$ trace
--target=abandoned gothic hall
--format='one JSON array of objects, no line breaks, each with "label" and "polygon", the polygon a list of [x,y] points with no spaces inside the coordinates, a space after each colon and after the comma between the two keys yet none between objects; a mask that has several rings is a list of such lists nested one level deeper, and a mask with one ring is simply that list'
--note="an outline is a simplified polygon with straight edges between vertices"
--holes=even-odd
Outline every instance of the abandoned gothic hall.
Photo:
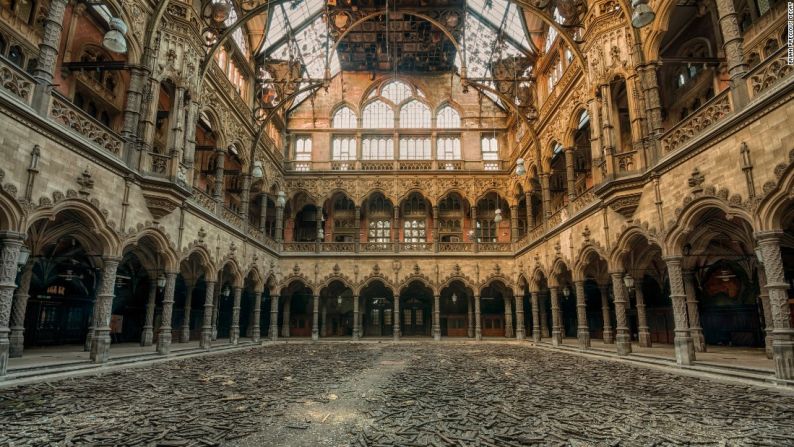
[{"label": "abandoned gothic hall", "polygon": [[424,345],[460,341],[542,347],[555,355],[597,353],[620,361],[664,358],[681,372],[721,355],[751,366],[779,384],[794,384],[794,89],[787,3],[767,0],[0,0],[0,381],[45,363],[44,355],[73,355],[95,369],[131,353],[156,358],[289,341],[419,341]]}]

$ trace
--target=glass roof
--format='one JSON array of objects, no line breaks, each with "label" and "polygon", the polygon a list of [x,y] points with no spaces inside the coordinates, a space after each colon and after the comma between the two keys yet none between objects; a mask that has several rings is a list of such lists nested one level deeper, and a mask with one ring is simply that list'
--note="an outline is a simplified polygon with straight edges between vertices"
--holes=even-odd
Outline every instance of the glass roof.
[{"label": "glass roof", "polygon": [[[506,39],[526,52],[529,52],[532,47],[528,40],[525,26],[521,15],[519,9],[516,5],[505,0],[469,0],[467,3],[469,11],[474,13],[479,20],[483,21],[500,32]],[[467,29],[467,39],[470,37]]]}]

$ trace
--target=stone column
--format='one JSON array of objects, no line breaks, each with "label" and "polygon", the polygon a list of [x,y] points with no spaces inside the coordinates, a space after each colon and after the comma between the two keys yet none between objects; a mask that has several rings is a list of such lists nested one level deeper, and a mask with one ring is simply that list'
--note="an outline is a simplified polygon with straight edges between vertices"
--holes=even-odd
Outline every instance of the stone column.
[{"label": "stone column", "polygon": [[614,335],[612,331],[611,315],[609,303],[609,288],[608,284],[599,284],[599,289],[601,298],[603,325],[603,342],[606,344],[614,344]]},{"label": "stone column", "polygon": [[260,207],[260,215],[259,230],[265,235],[267,235],[266,227],[267,209],[267,194],[263,193],[259,195]]},{"label": "stone column", "polygon": [[661,103],[659,91],[659,84],[657,74],[657,63],[648,63],[641,71],[643,77],[643,81],[646,100],[646,104],[648,111],[647,116],[649,123],[650,132],[652,137],[657,137],[665,132],[662,122],[661,108]]},{"label": "stone column", "polygon": [[[121,132],[122,137],[125,139],[130,147],[136,143],[135,139],[137,134],[139,123],[141,107],[142,93],[148,74],[147,70],[141,67],[134,67],[130,69],[130,82],[126,94],[127,99],[125,104],[123,120],[123,126]],[[132,150],[128,150],[126,155],[128,164],[132,164]]]},{"label": "stone column", "polygon": [[241,204],[239,215],[244,225],[249,223],[250,192],[252,179],[251,175],[246,173],[247,174],[242,174],[242,181]]},{"label": "stone column", "polygon": [[576,198],[575,183],[576,182],[574,166],[575,160],[575,147],[569,147],[564,150],[566,169],[567,191],[569,199],[569,204],[573,203],[574,199]]},{"label": "stone column", "polygon": [[766,274],[766,286],[772,315],[773,327],[773,354],[776,377],[780,379],[790,380],[794,379],[794,330],[791,326],[788,299],[788,290],[789,286],[785,278],[780,245],[783,232],[771,232],[755,233],[762,253],[764,270]]},{"label": "stone column", "polygon": [[631,353],[631,341],[628,324],[627,315],[628,300],[626,290],[623,281],[624,272],[611,272],[612,283],[614,296],[616,319],[616,334],[615,338],[618,355],[623,356]]},{"label": "stone column", "polygon": [[215,171],[215,181],[213,193],[213,198],[220,206],[224,206],[224,176],[225,154],[225,148],[216,148],[215,152],[216,156]]},{"label": "stone column", "polygon": [[242,287],[234,287],[233,303],[232,314],[232,318],[230,330],[230,344],[235,345],[239,343],[240,333],[240,325],[239,323],[240,319],[241,301]]},{"label": "stone column", "polygon": [[552,327],[551,338],[553,347],[562,344],[561,312],[559,298],[559,287],[549,287],[552,316]]},{"label": "stone column", "polygon": [[475,312],[475,341],[482,341],[481,315],[481,303],[480,298],[482,297],[478,294],[474,296]]},{"label": "stone column", "polygon": [[313,295],[312,316],[312,340],[317,341],[319,338],[319,295]]},{"label": "stone column", "polygon": [[328,336],[327,313],[327,303],[323,302],[321,306],[321,332],[319,336],[324,337]]},{"label": "stone column", "polygon": [[518,294],[514,293],[516,310],[516,340],[525,340],[525,314],[524,309],[523,296]]},{"label": "stone column", "polygon": [[546,298],[548,296],[546,292],[538,292],[540,319],[540,327],[543,338],[544,337],[550,338],[550,332],[548,326],[548,318]]},{"label": "stone column", "polygon": [[254,297],[253,322],[249,325],[251,328],[251,338],[254,343],[260,343],[261,333],[260,323],[261,317],[261,307],[263,295],[263,291],[255,291],[253,295]]},{"label": "stone column", "polygon": [[[758,269],[759,287],[760,290],[759,297],[762,307],[764,322],[764,332],[765,336],[764,340],[765,344],[765,351],[767,358],[772,359],[774,358],[773,344],[773,331],[774,327],[773,322],[772,311],[768,293],[766,286],[766,276],[762,266]],[[13,334],[13,327],[12,329],[12,336]],[[12,349],[13,347],[13,340],[12,342]]]},{"label": "stone column", "polygon": [[440,226],[439,213],[438,206],[432,206],[433,228],[433,232],[432,236],[433,240],[433,249],[437,254],[439,247],[439,236]]},{"label": "stone column", "polygon": [[393,218],[392,233],[393,231],[392,241],[395,245],[393,246],[395,252],[399,252],[400,234],[401,224],[399,214],[399,210],[400,210],[399,206],[393,206]]},{"label": "stone column", "polygon": [[478,244],[478,240],[481,235],[477,229],[477,207],[472,205],[471,210],[471,229],[473,232],[473,236],[471,241],[473,245],[473,250],[475,253],[479,251]]},{"label": "stone column", "polygon": [[674,329],[675,334],[674,341],[676,358],[677,364],[687,365],[691,364],[695,359],[695,353],[693,344],[687,323],[686,297],[681,267],[681,257],[668,257],[664,259],[667,265],[670,284],[671,296],[675,328]]},{"label": "stone column", "polygon": [[551,215],[551,198],[549,181],[551,176],[547,173],[540,173],[540,178],[542,193],[542,197],[543,217],[545,223]]},{"label": "stone column", "polygon": [[212,330],[212,339],[213,341],[217,340],[218,332],[217,327],[219,312],[220,305],[223,298],[223,293],[222,282],[217,282],[216,289],[214,297],[214,302],[211,322]]},{"label": "stone column", "polygon": [[283,309],[282,326],[282,337],[286,338],[290,338],[290,322],[291,314],[290,316],[291,301],[291,297],[287,296],[284,305]]},{"label": "stone column", "polygon": [[157,291],[157,279],[154,275],[150,273],[149,286],[149,293],[146,307],[145,320],[142,332],[140,343],[141,346],[151,346],[153,343],[153,324]]},{"label": "stone column", "polygon": [[172,318],[176,280],[177,276],[177,272],[167,272],[163,298],[162,322],[158,332],[157,353],[163,355],[169,355],[172,339]]},{"label": "stone column", "polygon": [[16,233],[10,234],[0,234],[0,277],[0,377],[6,374],[9,356],[10,346],[9,335],[10,331],[9,326],[10,315],[12,307],[14,292],[16,288],[16,279],[19,255],[24,239],[25,235]]},{"label": "stone column", "polygon": [[360,322],[360,297],[357,295],[353,295],[353,326],[352,337],[354,341],[358,341],[361,337],[359,320]]},{"label": "stone column", "polygon": [[575,288],[577,312],[577,338],[580,349],[587,349],[591,347],[589,329],[586,310],[586,299],[584,281],[575,281]]},{"label": "stone column", "polygon": [[525,195],[526,211],[527,235],[531,229],[534,228],[535,224],[533,213],[532,194],[531,192],[526,192]]},{"label": "stone column", "polygon": [[272,289],[270,295],[271,299],[270,316],[269,333],[268,335],[271,341],[277,341],[278,337],[278,317],[279,295],[275,293]]},{"label": "stone column", "polygon": [[682,271],[686,297],[686,302],[690,336],[692,340],[695,352],[706,352],[706,344],[702,328],[700,323],[696,285],[694,276],[694,272],[690,270]]},{"label": "stone column", "polygon": [[356,253],[358,253],[360,249],[361,237],[361,208],[359,205],[355,205],[354,216],[354,248]]},{"label": "stone column", "polygon": [[184,309],[184,319],[180,336],[180,342],[185,343],[189,342],[190,338],[190,327],[192,307],[192,302],[194,287],[195,287],[193,283],[186,283],[186,295]]},{"label": "stone column", "polygon": [[651,347],[652,345],[650,333],[647,318],[646,305],[644,301],[644,295],[642,287],[642,280],[637,279],[635,282],[635,296],[637,309],[638,323],[638,339],[640,347]]},{"label": "stone column", "polygon": [[47,14],[44,20],[43,35],[39,48],[39,56],[37,66],[33,73],[33,77],[36,81],[33,98],[33,106],[41,115],[46,115],[48,110],[49,98],[52,91],[52,86],[61,40],[65,11],[68,0],[52,0],[47,10]]},{"label": "stone column", "polygon": [[34,263],[29,261],[22,271],[19,283],[13,298],[13,306],[11,311],[10,326],[10,345],[9,356],[12,358],[21,357],[24,349],[24,328],[26,309],[29,297],[29,288],[32,276]]},{"label": "stone column", "polygon": [[742,109],[748,101],[748,94],[744,77],[747,72],[747,66],[743,58],[743,38],[738,23],[736,11],[732,0],[717,0],[716,3],[718,16],[724,44],[723,49],[725,52],[728,72],[730,76],[731,88],[731,92],[734,102],[734,109]]},{"label": "stone column", "polygon": [[434,341],[440,341],[441,339],[440,312],[440,297],[439,293],[434,295],[433,310],[433,328],[432,326]]},{"label": "stone column", "polygon": [[393,341],[399,341],[401,334],[400,315],[400,296],[395,294],[394,298],[393,321]]},{"label": "stone column", "polygon": [[201,333],[200,346],[203,349],[209,349],[211,345],[212,335],[212,318],[214,311],[214,297],[215,281],[206,281],[206,287],[204,307],[202,329]]},{"label": "stone column", "polygon": [[537,343],[541,341],[541,318],[539,302],[539,295],[537,291],[531,292],[532,328],[532,335],[533,341]]},{"label": "stone column", "polygon": [[512,338],[514,335],[513,330],[512,307],[512,302],[510,298],[504,296],[505,327],[505,338]]},{"label": "stone column", "polygon": [[473,296],[468,296],[467,301],[467,334],[468,338],[474,338],[475,334],[474,321],[474,300]]},{"label": "stone column", "polygon": [[284,205],[281,205],[277,199],[276,204],[275,229],[275,239],[278,243],[283,241],[284,210]]},{"label": "stone column", "polygon": [[110,336],[110,321],[113,301],[115,294],[115,286],[117,269],[119,264],[119,259],[115,258],[103,258],[103,264],[97,296],[94,314],[94,323],[95,327],[92,339],[90,357],[91,361],[95,363],[106,363],[108,360],[111,341]]},{"label": "stone column", "polygon": [[518,206],[513,204],[510,208],[510,214],[511,236],[511,242],[515,242],[519,240],[518,211]]}]

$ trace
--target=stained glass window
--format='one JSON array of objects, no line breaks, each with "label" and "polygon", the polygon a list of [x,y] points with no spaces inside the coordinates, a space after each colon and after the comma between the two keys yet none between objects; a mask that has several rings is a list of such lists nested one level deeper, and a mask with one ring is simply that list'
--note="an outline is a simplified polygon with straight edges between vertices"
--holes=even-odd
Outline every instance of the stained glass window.
[{"label": "stained glass window", "polygon": [[412,96],[411,88],[405,83],[401,81],[392,81],[385,85],[382,89],[381,95],[385,98],[396,104],[400,104],[406,99]]},{"label": "stained glass window", "polygon": [[355,129],[357,126],[357,118],[354,112],[349,107],[345,106],[337,110],[334,115],[332,121],[332,127],[340,129]]},{"label": "stained glass window", "polygon": [[431,128],[431,113],[429,107],[420,101],[413,100],[402,107],[400,111],[400,128]]},{"label": "stained glass window", "polygon": [[394,128],[394,112],[391,107],[382,101],[378,100],[367,105],[363,111],[363,128]]},{"label": "stained glass window", "polygon": [[436,126],[439,128],[461,128],[461,123],[460,116],[457,111],[453,108],[449,106],[445,106],[439,111],[437,115]]}]

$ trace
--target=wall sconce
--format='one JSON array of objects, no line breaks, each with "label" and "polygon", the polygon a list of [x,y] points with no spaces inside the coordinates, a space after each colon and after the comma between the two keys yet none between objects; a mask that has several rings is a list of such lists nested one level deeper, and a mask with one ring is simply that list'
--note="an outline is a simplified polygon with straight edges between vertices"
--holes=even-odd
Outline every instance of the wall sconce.
[{"label": "wall sconce", "polygon": [[452,302],[455,303],[457,302],[458,298],[456,294],[454,292],[451,297]]},{"label": "wall sconce", "polygon": [[635,281],[633,277],[628,273],[626,273],[623,278],[624,284],[626,288],[627,288],[629,292],[633,291],[635,285]]},{"label": "wall sconce", "polygon": [[156,282],[159,289],[163,289],[165,287],[166,283],[166,277],[161,273],[160,273],[157,278]]},{"label": "wall sconce", "polygon": [[224,286],[221,292],[221,294],[223,298],[227,298],[230,296],[231,290],[228,284]]},{"label": "wall sconce", "polygon": [[256,179],[261,179],[264,175],[262,162],[260,160],[256,160],[254,163],[252,171],[252,177]]},{"label": "wall sconce", "polygon": [[27,263],[30,256],[30,250],[24,245],[22,245],[19,252],[17,260],[17,265],[20,269],[21,268]]},{"label": "wall sconce", "polygon": [[569,287],[567,286],[565,286],[562,290],[562,292],[564,296],[566,299],[570,296],[571,292]]},{"label": "wall sconce", "polygon": [[525,162],[523,158],[518,158],[516,161],[516,168],[515,172],[517,176],[522,176],[526,174]]},{"label": "wall sconce", "polygon": [[284,207],[286,203],[286,196],[284,191],[279,191],[277,194],[277,205],[281,207]]},{"label": "wall sconce", "polygon": [[337,304],[341,305],[343,300],[340,294],[337,299]]},{"label": "wall sconce", "polygon": [[499,223],[503,220],[502,216],[502,212],[501,209],[497,208],[495,212],[494,221],[494,222],[498,224]]}]

